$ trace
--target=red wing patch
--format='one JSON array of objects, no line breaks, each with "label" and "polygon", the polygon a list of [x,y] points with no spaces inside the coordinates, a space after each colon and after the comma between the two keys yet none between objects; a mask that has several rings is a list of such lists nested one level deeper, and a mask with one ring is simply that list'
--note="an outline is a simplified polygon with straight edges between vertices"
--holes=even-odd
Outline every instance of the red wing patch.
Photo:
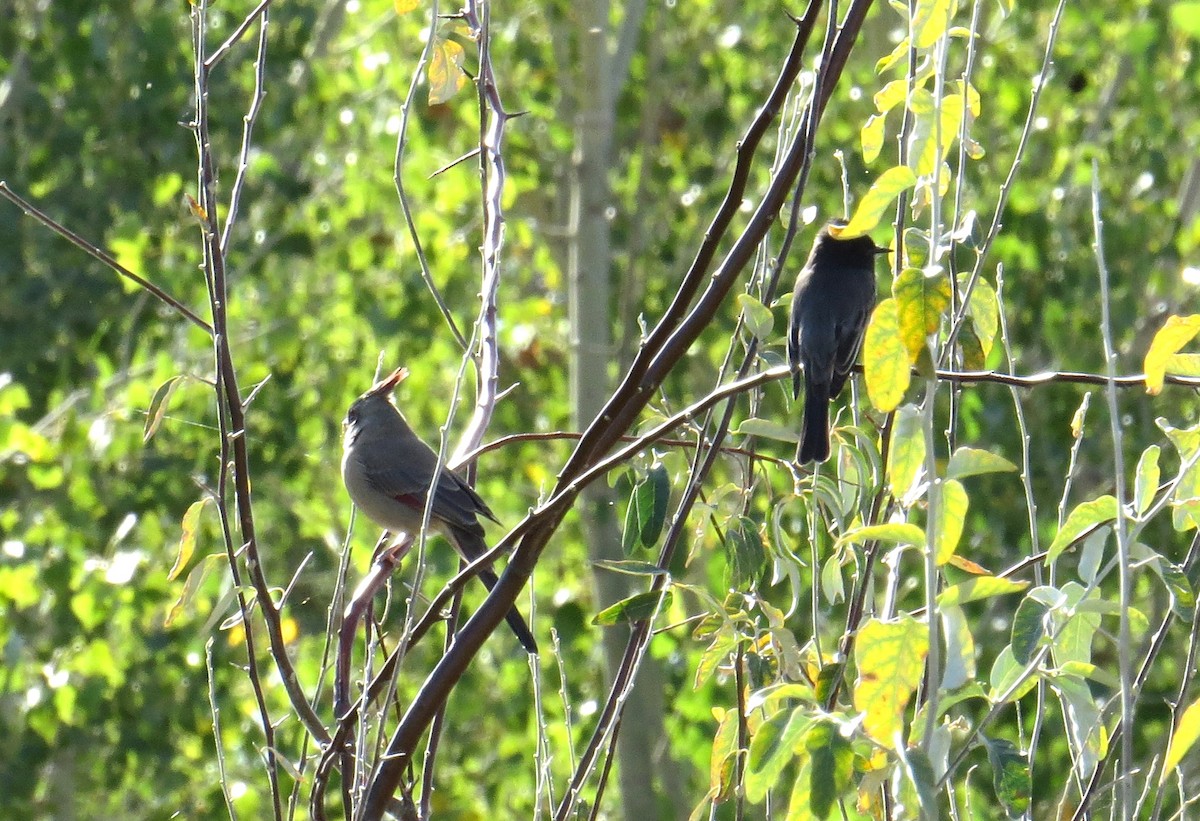
[{"label": "red wing patch", "polygon": [[395,500],[416,510],[423,510],[425,503],[424,498],[415,494],[400,494],[392,496]]}]

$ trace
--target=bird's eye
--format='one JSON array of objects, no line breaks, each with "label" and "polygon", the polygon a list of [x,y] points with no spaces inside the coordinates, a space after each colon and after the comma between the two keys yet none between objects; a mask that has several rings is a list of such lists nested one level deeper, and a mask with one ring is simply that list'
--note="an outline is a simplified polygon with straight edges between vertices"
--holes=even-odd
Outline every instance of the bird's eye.
[{"label": "bird's eye", "polygon": [[356,424],[358,420],[358,414],[357,410],[352,408],[348,412],[343,422],[343,427]]}]

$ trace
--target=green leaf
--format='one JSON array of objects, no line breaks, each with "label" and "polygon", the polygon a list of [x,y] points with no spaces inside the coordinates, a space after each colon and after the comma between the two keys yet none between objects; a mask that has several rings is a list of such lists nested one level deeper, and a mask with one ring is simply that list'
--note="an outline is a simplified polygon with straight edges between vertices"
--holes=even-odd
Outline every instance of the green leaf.
[{"label": "green leaf", "polygon": [[1031,802],[1032,784],[1028,760],[1011,741],[983,736],[993,774],[993,784],[996,796],[1010,817],[1022,816],[1028,811]]},{"label": "green leaf", "polygon": [[1019,469],[1010,461],[989,451],[968,447],[959,447],[951,457],[946,468],[946,478],[951,479],[960,479],[970,476],[1006,472],[1015,472]]},{"label": "green leaf", "polygon": [[[994,703],[1004,697],[1010,702],[1018,701],[1036,686],[1039,676],[1036,672],[1025,676],[1025,665],[1017,663],[1013,655],[1011,645],[1003,648],[998,655],[990,673],[988,699]],[[1009,691],[1018,681],[1022,682],[1010,694]]]},{"label": "green leaf", "polygon": [[1161,449],[1158,445],[1151,445],[1142,454],[1138,463],[1135,475],[1135,486],[1134,503],[1135,509],[1139,515],[1145,513],[1152,503],[1160,482],[1161,474],[1159,464]]},{"label": "green leaf", "polygon": [[794,427],[784,425],[770,419],[752,417],[741,422],[733,435],[751,436],[785,442],[795,445],[799,442],[800,436]]},{"label": "green leaf", "polygon": [[628,575],[639,576],[661,576],[668,575],[668,571],[650,562],[627,560],[595,560],[593,566]]},{"label": "green leaf", "polygon": [[143,434],[143,444],[148,443],[158,429],[168,406],[170,397],[181,380],[186,378],[182,375],[177,375],[170,378],[155,391],[148,409]]},{"label": "green leaf", "polygon": [[1050,611],[1049,607],[1031,595],[1021,601],[1013,617],[1011,629],[1011,646],[1014,659],[1018,664],[1025,665],[1032,659],[1047,634],[1046,625],[1046,617]]},{"label": "green leaf", "polygon": [[745,326],[759,341],[764,342],[769,340],[772,334],[774,317],[770,309],[750,294],[743,293],[738,295],[737,300],[743,316]]},{"label": "green leaf", "polygon": [[[943,691],[954,691],[969,682],[973,682],[976,675],[976,644],[967,619],[961,608],[956,606],[939,606],[943,627],[943,635],[946,647],[943,676],[940,686]],[[942,708],[939,698],[939,711]]]},{"label": "green leaf", "polygon": [[622,622],[629,623],[644,621],[651,618],[661,609],[665,609],[670,606],[672,595],[671,590],[666,590],[661,593],[653,591],[639,593],[616,603],[597,613],[592,619],[592,623],[599,626],[611,626]]},{"label": "green leaf", "polygon": [[891,445],[888,452],[887,473],[890,488],[894,497],[907,507],[916,502],[914,485],[924,465],[926,452],[926,440],[921,426],[922,417],[919,409],[915,405],[907,404],[896,410],[893,426]]},{"label": "green leaf", "polygon": [[1072,510],[1047,550],[1046,565],[1052,564],[1063,551],[1089,530],[1098,525],[1109,523],[1115,519],[1117,514],[1117,500],[1112,495],[1104,495],[1092,501],[1081,503]]},{"label": "green leaf", "polygon": [[[1172,512],[1172,526],[1180,532],[1196,528],[1200,523],[1200,462],[1190,466],[1178,480],[1171,500]],[[1189,428],[1175,428],[1160,417],[1156,422],[1176,449],[1180,462],[1185,464],[1191,462],[1200,445],[1200,424]]]},{"label": "green leaf", "polygon": [[826,819],[837,799],[849,793],[852,781],[854,756],[849,742],[832,722],[823,721],[814,725],[807,734],[804,744],[811,763],[810,810],[817,819]]},{"label": "green leaf", "polygon": [[751,740],[746,777],[746,796],[751,803],[759,803],[771,789],[775,787],[785,766],[792,761],[805,732],[814,720],[806,707],[797,707],[789,713],[780,713],[760,725]]},{"label": "green leaf", "polygon": [[756,580],[766,565],[767,556],[757,523],[745,516],[739,516],[726,533],[725,547],[731,587],[741,588]]},{"label": "green leaf", "polygon": [[640,529],[638,523],[637,496],[638,487],[635,485],[630,495],[626,510],[622,532],[622,553],[626,556],[632,556],[637,549],[640,536]]},{"label": "green leaf", "polygon": [[661,461],[655,461],[650,468],[646,480],[635,489],[635,496],[639,525],[640,540],[643,546],[650,547],[657,542],[665,522],[670,493],[670,485],[668,473]]},{"label": "green leaf", "polygon": [[936,776],[929,758],[925,751],[918,747],[910,747],[900,752],[905,773],[915,790],[921,811],[920,817],[930,819],[940,818],[937,802]]}]

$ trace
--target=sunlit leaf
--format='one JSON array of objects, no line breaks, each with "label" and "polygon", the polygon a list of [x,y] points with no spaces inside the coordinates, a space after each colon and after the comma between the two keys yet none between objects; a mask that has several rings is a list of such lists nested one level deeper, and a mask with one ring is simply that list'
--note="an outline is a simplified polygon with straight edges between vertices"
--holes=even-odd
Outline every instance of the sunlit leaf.
[{"label": "sunlit leaf", "polygon": [[207,496],[190,505],[182,518],[180,538],[174,563],[168,573],[168,580],[174,580],[190,562],[195,550],[200,516],[206,504],[211,500]]},{"label": "sunlit leaf", "polygon": [[999,315],[1000,309],[998,295],[990,283],[980,277],[975,282],[967,305],[968,313],[985,357],[991,352],[995,340],[999,332]]},{"label": "sunlit leaf", "polygon": [[963,446],[958,448],[951,457],[946,468],[946,478],[951,479],[961,479],[969,476],[1003,472],[1015,472],[1019,469],[1008,460],[998,455],[986,450]]},{"label": "sunlit leaf", "polygon": [[1144,514],[1152,503],[1157,492],[1161,476],[1159,464],[1161,449],[1158,445],[1151,445],[1141,455],[1135,473],[1135,482],[1134,505],[1138,514]]},{"label": "sunlit leaf", "polygon": [[1160,780],[1160,784],[1170,777],[1185,755],[1200,737],[1200,699],[1196,699],[1185,709],[1173,731],[1170,744],[1165,755]]},{"label": "sunlit leaf", "polygon": [[1112,521],[1117,516],[1117,500],[1112,495],[1104,495],[1092,501],[1081,503],[1072,510],[1047,550],[1046,564],[1049,564],[1056,560],[1060,554],[1086,532],[1097,525]]},{"label": "sunlit leaf", "polygon": [[760,341],[765,341],[769,339],[772,333],[774,318],[770,309],[750,294],[743,293],[738,295],[737,300],[742,313],[746,328]]},{"label": "sunlit leaf", "polygon": [[159,427],[169,403],[169,399],[183,377],[181,374],[170,378],[166,381],[155,391],[148,409],[143,434],[143,444],[147,443],[153,436]]},{"label": "sunlit leaf", "polygon": [[221,566],[225,556],[218,554],[209,554],[200,560],[189,572],[179,596],[169,609],[164,619],[164,628],[170,628],[174,623],[193,603],[197,593],[205,580],[211,572]]},{"label": "sunlit leaf", "polygon": [[860,131],[860,141],[864,162],[869,164],[875,161],[881,153],[884,144],[886,119],[886,114],[877,114],[869,116]]},{"label": "sunlit leaf", "polygon": [[903,399],[911,379],[910,362],[900,334],[898,312],[896,302],[890,298],[882,301],[876,307],[866,333],[863,348],[863,363],[868,395],[875,409],[887,412],[895,409]]},{"label": "sunlit leaf", "polygon": [[925,658],[928,652],[929,628],[907,615],[898,620],[888,622],[872,619],[866,622],[860,630],[854,651],[856,665],[859,675],[854,690],[854,708],[864,713],[863,730],[880,744],[894,750],[897,736],[903,727],[905,707],[923,676]]},{"label": "sunlit leaf", "polygon": [[1162,328],[1155,335],[1145,356],[1144,369],[1146,376],[1147,392],[1151,395],[1156,395],[1162,391],[1169,358],[1178,352],[1200,332],[1200,315],[1194,314],[1187,316],[1169,316]]},{"label": "sunlit leaf", "polygon": [[467,33],[464,25],[440,29],[433,42],[427,76],[429,84],[428,105],[439,105],[447,102],[469,82],[463,68],[465,53],[463,46],[451,36],[463,36]]},{"label": "sunlit leaf", "polygon": [[948,30],[955,4],[954,0],[918,0],[913,16],[912,33],[918,48],[923,49],[929,48]]},{"label": "sunlit leaf", "polygon": [[874,229],[879,223],[883,214],[889,209],[899,193],[912,187],[916,182],[916,178],[911,169],[905,166],[896,166],[882,173],[875,181],[866,195],[860,200],[852,218],[843,229],[842,236],[848,238],[864,235]]},{"label": "sunlit leaf", "polygon": [[950,303],[951,292],[949,281],[943,276],[926,276],[924,271],[912,267],[901,272],[892,284],[892,293],[897,305],[900,332],[908,354],[910,363],[915,363],[918,355],[926,346],[928,337],[938,330],[944,313]]},{"label": "sunlit leaf", "polygon": [[937,565],[943,565],[954,555],[963,531],[969,504],[969,499],[963,486],[955,480],[949,480],[942,483],[941,502],[938,519],[939,525],[935,533]]},{"label": "sunlit leaf", "polygon": [[838,545],[879,541],[893,543],[906,544],[917,547],[924,546],[926,539],[924,531],[918,526],[907,523],[886,523],[888,524],[864,526],[851,530],[838,540]]},{"label": "sunlit leaf", "polygon": [[969,602],[1022,591],[1029,587],[1028,582],[992,576],[975,577],[945,588],[937,596],[938,603],[943,606],[956,606]]}]

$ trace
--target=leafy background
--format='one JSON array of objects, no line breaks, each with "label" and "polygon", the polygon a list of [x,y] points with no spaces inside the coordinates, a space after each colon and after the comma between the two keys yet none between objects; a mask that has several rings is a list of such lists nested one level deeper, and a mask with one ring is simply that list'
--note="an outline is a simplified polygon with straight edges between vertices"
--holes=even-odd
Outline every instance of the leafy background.
[{"label": "leafy background", "polygon": [[[233,803],[244,817],[267,817],[262,740],[237,630],[227,630],[229,578],[217,563],[169,626],[185,577],[170,578],[184,513],[217,479],[211,343],[204,334],[5,203],[0,209],[0,614],[6,659],[0,678],[0,791],[13,818],[224,816],[205,661],[209,641]],[[445,421],[461,352],[423,282],[395,192],[392,163],[403,103],[429,24],[428,9],[400,15],[390,2],[295,2],[272,7],[263,83],[268,90],[248,158],[246,192],[229,250],[231,340],[244,387],[270,377],[249,408],[255,506],[269,575],[282,588],[311,553],[288,601],[293,654],[306,681],[316,681],[332,588],[351,512],[337,472],[343,409],[370,382],[378,361],[412,370],[397,399],[429,441]],[[1067,6],[1039,110],[986,271],[1002,266],[1007,327],[1017,372],[1104,370],[1090,198],[1092,159],[1099,161],[1117,372],[1138,373],[1151,338],[1166,316],[1193,309],[1200,226],[1197,216],[1200,5],[1162,2]],[[205,305],[198,227],[181,202],[196,186],[189,9],[182,4],[15,1],[0,21],[0,180],[190,306]],[[773,80],[793,32],[777,3],[693,3],[646,7],[613,120],[610,204],[612,304],[605,307],[615,343],[602,383],[615,381],[637,345],[639,316],[651,323],[664,309],[728,183],[736,142]],[[488,436],[578,428],[567,387],[572,333],[566,309],[567,229],[577,123],[587,122],[592,84],[581,68],[580,4],[553,2],[492,9],[493,56],[507,107],[524,113],[509,125],[500,382],[518,385],[500,404]],[[601,634],[593,585],[585,551],[586,513],[569,518],[534,576],[537,635],[557,630],[565,687],[548,655],[539,663],[540,704],[510,636],[493,636],[452,698],[434,806],[439,818],[518,817],[532,812],[532,751],[542,723],[561,779],[605,694]],[[431,176],[478,145],[478,115],[470,89],[429,106],[422,91],[410,116],[404,182],[433,278],[462,329],[475,320],[481,231],[477,166],[470,160]],[[970,132],[986,153],[961,169],[967,206],[987,225],[1016,150],[1054,9],[982,5],[974,81],[983,104]],[[681,627],[656,637],[665,738],[651,789],[663,818],[687,816],[711,787],[710,759],[722,712],[736,706],[730,666],[694,687],[704,645]],[[1086,387],[1051,382],[1023,401],[1042,548],[1058,531],[1054,514],[1070,469],[1069,507],[1113,489],[1113,453],[1104,403],[1095,395],[1077,459],[1070,426]],[[872,11],[824,123],[804,204],[824,218],[842,213],[841,150],[853,194],[860,194],[889,162],[863,163],[857,139],[884,79],[874,68],[901,37],[901,17],[882,3]],[[755,486],[731,462],[711,489],[680,578],[723,597],[731,578],[722,541],[736,511],[758,529],[782,503],[792,551],[807,558],[806,509],[787,471],[773,469]],[[996,572],[1032,552],[1022,487],[1013,473],[972,478],[962,553]],[[511,525],[549,489],[571,443],[547,438],[491,451],[479,461],[479,492]],[[254,85],[252,40],[237,45],[212,77],[213,140],[222,190],[234,180],[244,112]],[[992,383],[959,391],[958,440],[1020,462],[1021,443],[1008,388]],[[1191,635],[1185,622],[1139,696],[1137,755],[1160,755]],[[1153,399],[1134,389],[1120,395],[1127,463],[1149,443],[1166,445],[1156,417],[1187,427],[1197,411],[1191,392],[1173,388]],[[708,391],[738,318],[731,303],[667,380],[659,408],[677,408]],[[1037,816],[1049,818],[1073,755],[1061,719],[1040,737],[1032,789]],[[982,679],[1009,638],[1015,600],[996,598],[968,607]],[[1171,561],[1181,562],[1190,536],[1159,519],[1140,538]],[[147,410],[158,387],[182,373],[157,434],[142,444]],[[780,382],[763,391],[755,415],[791,425],[794,419]],[[1001,817],[985,775],[960,782],[978,817]],[[209,12],[214,45],[251,9],[222,3]],[[612,481],[621,506],[655,460],[650,453]],[[1036,706],[1029,696],[996,733],[1021,743]],[[375,531],[360,520],[353,533],[353,575],[365,572]],[[901,609],[920,607],[919,560],[906,558]],[[676,488],[689,469],[688,451],[666,447],[657,452]],[[1134,594],[1157,616],[1169,600],[1145,573]],[[774,305],[767,364],[781,356],[786,307]],[[422,645],[399,697],[410,696],[436,651]],[[199,553],[221,552],[215,517],[201,515]],[[792,589],[765,576],[757,592],[787,611]],[[663,626],[693,615],[698,601],[677,595]],[[435,542],[427,570],[444,579],[454,564]],[[1167,806],[1196,797],[1195,765]],[[1114,645],[1099,641],[1095,664],[1115,670]],[[814,632],[802,607],[787,623],[798,637]],[[763,451],[787,460],[792,446],[760,439]],[[970,240],[954,251],[962,270],[975,263]],[[289,755],[300,745],[297,726],[282,726]],[[287,702],[274,687],[267,695],[281,715]],[[836,637],[835,602],[822,611]],[[614,26],[636,11],[609,10]],[[758,493],[743,510],[739,487]]]}]

